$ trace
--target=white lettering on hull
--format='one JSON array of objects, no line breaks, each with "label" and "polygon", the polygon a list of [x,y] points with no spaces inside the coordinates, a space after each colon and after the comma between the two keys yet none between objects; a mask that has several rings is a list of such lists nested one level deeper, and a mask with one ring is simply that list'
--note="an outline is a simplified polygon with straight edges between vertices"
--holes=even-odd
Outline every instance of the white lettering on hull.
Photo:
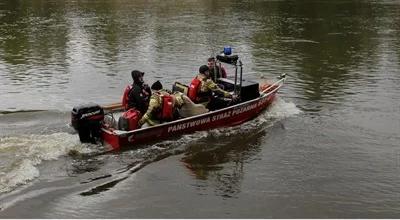
[{"label": "white lettering on hull", "polygon": [[264,99],[261,99],[257,102],[252,104],[241,107],[235,108],[229,111],[223,112],[219,114],[192,121],[169,126],[167,130],[168,133],[182,130],[187,129],[212,122],[219,121],[228,118],[253,110],[261,106],[265,105],[268,100],[267,98],[262,98]]},{"label": "white lettering on hull", "polygon": [[206,117],[206,118],[199,119],[194,121],[182,123],[181,124],[173,125],[169,127],[168,128],[168,132],[173,132],[189,128],[194,127],[208,123],[211,121],[210,117]]}]

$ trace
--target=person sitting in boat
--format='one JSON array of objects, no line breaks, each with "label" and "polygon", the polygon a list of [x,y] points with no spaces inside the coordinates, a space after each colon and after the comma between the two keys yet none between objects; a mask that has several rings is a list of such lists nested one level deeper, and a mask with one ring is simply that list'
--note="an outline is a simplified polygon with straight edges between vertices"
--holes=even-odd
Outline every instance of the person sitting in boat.
[{"label": "person sitting in boat", "polygon": [[222,89],[214,82],[210,79],[209,70],[208,66],[202,65],[199,69],[199,73],[192,81],[189,87],[188,92],[188,97],[195,103],[202,103],[206,105],[208,109],[212,110],[216,109],[209,103],[214,103],[213,100],[215,96],[218,97],[230,98],[234,98],[230,93]]},{"label": "person sitting in boat", "polygon": [[179,117],[177,110],[184,105],[183,94],[178,92],[171,94],[171,92],[163,89],[162,84],[157,80],[151,87],[153,93],[151,96],[149,106],[146,112],[143,116],[138,123],[139,127],[146,123],[150,126],[156,125],[163,122],[171,121]]},{"label": "person sitting in boat", "polygon": [[216,83],[219,78],[227,78],[227,72],[225,68],[221,65],[221,66],[216,65],[216,61],[215,57],[212,57],[208,58],[208,62],[207,65],[209,69],[210,79]]},{"label": "person sitting in boat", "polygon": [[132,108],[136,108],[142,114],[144,114],[148,108],[149,102],[151,95],[151,91],[148,85],[144,83],[143,77],[145,73],[138,70],[132,70],[131,75],[133,80],[133,84],[126,87],[122,100],[122,104],[125,110],[127,110]]}]

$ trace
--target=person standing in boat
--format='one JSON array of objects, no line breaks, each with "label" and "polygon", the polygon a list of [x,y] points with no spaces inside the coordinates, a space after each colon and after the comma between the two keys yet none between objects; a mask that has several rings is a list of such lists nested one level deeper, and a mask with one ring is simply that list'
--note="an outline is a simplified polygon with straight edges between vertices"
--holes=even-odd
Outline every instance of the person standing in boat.
[{"label": "person standing in boat", "polygon": [[232,95],[228,92],[220,88],[215,82],[210,79],[209,67],[206,65],[202,65],[199,69],[199,73],[192,81],[189,87],[188,92],[188,96],[194,103],[198,103],[209,102],[213,96],[213,93],[218,96],[222,96],[226,98],[232,98]]},{"label": "person standing in boat", "polygon": [[128,86],[125,90],[122,100],[122,104],[125,110],[132,109],[130,108],[135,108],[142,114],[144,114],[147,110],[149,103],[149,102],[151,95],[151,91],[148,85],[144,83],[143,77],[145,73],[138,70],[132,70],[131,75],[133,80],[133,84]]},{"label": "person standing in boat", "polygon": [[183,94],[179,92],[173,94],[169,91],[163,89],[162,84],[157,80],[151,87],[153,92],[151,96],[149,106],[146,112],[143,116],[139,121],[139,127],[146,123],[150,126],[156,125],[163,122],[175,120],[179,117],[177,110],[181,108],[184,105]]},{"label": "person standing in boat", "polygon": [[206,61],[208,61],[207,65],[209,69],[210,79],[216,83],[219,78],[227,78],[227,72],[225,68],[221,65],[221,66],[216,65],[216,61],[215,57],[211,57]]}]

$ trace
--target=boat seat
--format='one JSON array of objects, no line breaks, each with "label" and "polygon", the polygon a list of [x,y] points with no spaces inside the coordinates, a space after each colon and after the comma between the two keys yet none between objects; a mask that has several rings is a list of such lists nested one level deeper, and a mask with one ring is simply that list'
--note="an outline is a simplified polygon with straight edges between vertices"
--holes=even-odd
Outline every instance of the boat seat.
[{"label": "boat seat", "polygon": [[189,94],[188,93],[189,86],[188,88],[188,86],[178,82],[175,82],[172,87],[172,92],[180,92],[184,94],[185,95]]},{"label": "boat seat", "polygon": [[178,111],[180,116],[184,118],[187,117],[195,116],[196,115],[203,114],[209,111],[205,106],[206,105],[199,104],[195,104],[190,98],[185,95],[183,97],[185,103]]},{"label": "boat seat", "polygon": [[124,111],[120,111],[116,112],[112,112],[105,114],[104,119],[105,123],[111,126],[112,128],[117,129],[118,129],[118,122],[120,117],[122,116],[123,112]]}]

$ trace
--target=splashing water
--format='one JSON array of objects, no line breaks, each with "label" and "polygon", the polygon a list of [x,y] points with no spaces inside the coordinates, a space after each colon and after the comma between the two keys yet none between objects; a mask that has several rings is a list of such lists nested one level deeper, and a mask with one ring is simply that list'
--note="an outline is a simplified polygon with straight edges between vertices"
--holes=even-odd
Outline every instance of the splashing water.
[{"label": "splashing water", "polygon": [[260,127],[269,127],[273,125],[275,121],[281,120],[288,117],[301,113],[301,110],[297,108],[295,104],[291,102],[287,102],[281,98],[277,98],[265,112],[256,118],[245,123],[234,127],[228,127],[220,128],[204,131],[200,131],[190,134],[186,134],[182,136],[176,140],[165,140],[147,147],[133,151],[130,151],[131,155],[137,158],[142,158],[149,157],[163,153],[178,154],[185,151],[186,146],[192,143],[211,136],[215,137],[224,136],[232,136],[240,134],[245,134],[251,130],[257,129]]},{"label": "splashing water", "polygon": [[110,178],[106,183],[103,182],[104,178],[104,174],[95,178],[91,178],[84,182],[90,183],[99,179],[100,183],[82,194],[87,195],[85,196],[96,194],[110,189],[110,187],[105,187],[112,183],[118,183],[124,180],[134,173],[151,163],[165,158],[172,155],[177,155],[185,152],[196,143],[201,142],[209,138],[228,137],[242,135],[247,135],[261,129],[262,130],[267,128],[273,126],[276,121],[298,114],[301,112],[293,103],[284,101],[283,99],[277,98],[269,108],[268,111],[266,111],[258,117],[241,125],[233,127],[220,128],[204,131],[199,131],[194,133],[182,135],[182,136],[176,139],[170,139],[162,141],[137,149],[122,152],[119,154],[114,155],[116,161],[123,162],[126,166],[119,168],[105,177]]},{"label": "splashing water", "polygon": [[[41,175],[37,166],[44,161],[53,160],[65,155],[72,151],[84,154],[92,153],[98,146],[93,149],[86,145],[80,143],[77,134],[61,133],[55,133],[47,135],[31,135],[7,137],[0,137],[0,155],[2,159],[0,162],[0,193],[9,192],[19,186],[27,184]],[[278,97],[271,105],[268,110],[258,117],[239,126],[215,129],[207,131],[201,131],[191,134],[186,134],[175,140],[167,140],[142,148],[133,151],[129,151],[115,156],[124,158],[128,160],[130,165],[124,169],[120,170],[123,174],[124,170],[134,172],[149,163],[164,158],[164,155],[175,155],[184,152],[187,147],[192,143],[209,137],[228,136],[241,134],[260,127],[269,127],[273,125],[275,121],[279,120],[301,113],[294,103],[288,102]],[[135,164],[130,162],[135,161]]]},{"label": "splashing water", "polygon": [[14,189],[15,187],[26,184],[36,178],[40,175],[39,171],[36,167],[44,161],[54,160],[66,154],[71,150],[75,150],[84,153],[92,151],[85,145],[80,144],[77,136],[72,134],[64,133],[53,133],[55,134],[43,135],[32,135],[8,137],[0,137],[0,156],[2,159],[0,162],[0,193],[8,192]]},{"label": "splashing water", "polygon": [[286,102],[284,99],[277,97],[275,101],[268,107],[267,111],[260,115],[256,118],[236,127],[230,127],[214,129],[209,132],[211,135],[218,136],[222,135],[223,136],[228,136],[240,134],[248,132],[250,130],[256,129],[259,127],[269,127],[273,125],[275,121],[281,120],[288,117],[301,113],[301,110],[297,108],[295,104],[291,102]]},{"label": "splashing water", "polygon": [[287,102],[283,99],[279,97],[277,97],[275,101],[270,105],[266,113],[268,119],[269,118],[274,118],[279,120],[296,115],[301,113],[301,109],[297,108],[295,104],[291,102]]},{"label": "splashing water", "polygon": [[135,161],[135,164],[140,161],[144,165],[162,158],[166,155],[175,155],[186,151],[187,147],[192,144],[211,137],[223,137],[236,136],[241,133],[245,135],[260,128],[267,128],[272,126],[275,122],[302,112],[296,107],[294,103],[288,102],[278,97],[272,104],[267,111],[266,111],[258,117],[241,125],[230,127],[220,128],[204,131],[200,131],[190,134],[183,135],[177,139],[173,139],[165,140],[149,146],[124,153],[118,156],[123,157],[129,157],[131,161]]}]

